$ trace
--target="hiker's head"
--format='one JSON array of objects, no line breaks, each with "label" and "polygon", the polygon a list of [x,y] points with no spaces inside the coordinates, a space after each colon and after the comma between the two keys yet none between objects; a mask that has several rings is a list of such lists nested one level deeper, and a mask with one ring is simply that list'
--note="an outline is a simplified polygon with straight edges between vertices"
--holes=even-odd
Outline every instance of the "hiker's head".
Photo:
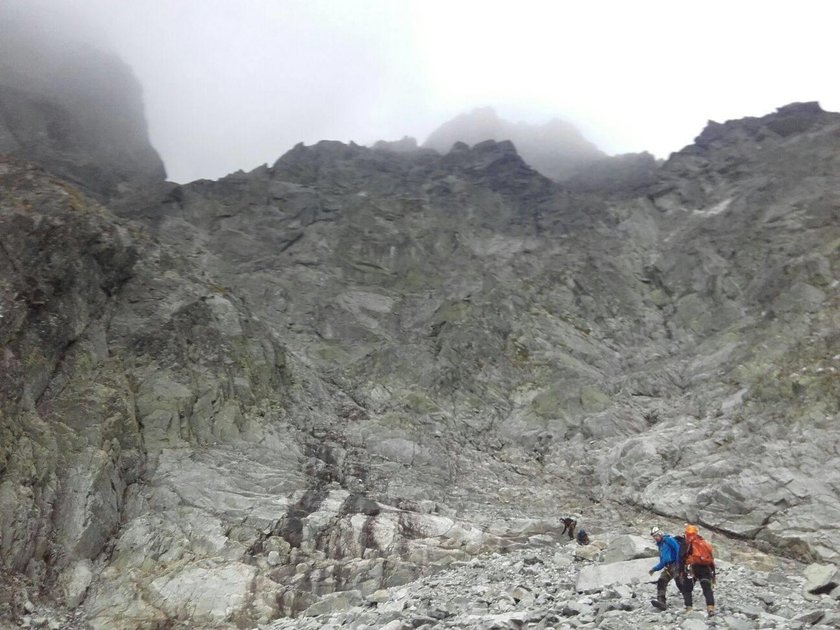
[{"label": "hiker's head", "polygon": [[658,542],[663,536],[663,532],[661,530],[658,526],[653,526],[650,531],[650,535]]},{"label": "hiker's head", "polygon": [[695,525],[689,524],[685,526],[685,534],[686,540],[691,540],[697,537],[699,534],[698,528]]}]

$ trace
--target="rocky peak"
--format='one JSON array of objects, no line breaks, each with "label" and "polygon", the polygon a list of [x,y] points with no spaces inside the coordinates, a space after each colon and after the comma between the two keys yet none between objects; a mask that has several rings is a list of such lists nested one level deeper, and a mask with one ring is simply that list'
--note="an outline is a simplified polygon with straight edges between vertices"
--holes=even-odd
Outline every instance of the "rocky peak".
[{"label": "rocky peak", "polygon": [[840,114],[823,111],[817,103],[793,103],[761,117],[751,117],[719,123],[710,121],[692,145],[672,154],[664,164],[650,188],[651,197],[661,209],[690,209],[694,211],[713,208],[738,194],[745,194],[747,188],[783,188],[795,185],[797,179],[827,175],[827,166],[833,159],[836,133],[840,125]]},{"label": "rocky peak", "polygon": [[279,158],[278,162],[303,164],[317,162],[328,162],[342,160],[350,160],[367,153],[368,149],[353,142],[346,144],[339,141],[329,140],[322,140],[313,145],[308,146],[301,142],[297,144]]},{"label": "rocky peak", "polygon": [[442,168],[456,172],[464,173],[471,180],[482,182],[494,190],[501,192],[522,191],[529,188],[547,193],[551,190],[556,190],[556,186],[526,163],[510,140],[497,141],[493,140],[486,140],[476,144],[471,148],[462,143],[455,143],[450,151],[440,162]]},{"label": "rocky peak", "polygon": [[782,115],[795,115],[799,114],[812,115],[825,113],[825,112],[817,101],[811,101],[809,102],[796,102],[777,108],[777,114]]},{"label": "rocky peak", "polygon": [[465,166],[473,166],[480,167],[488,165],[500,160],[514,161],[522,165],[527,166],[519,154],[513,142],[509,140],[498,141],[490,139],[480,142],[471,147],[461,142],[456,142],[448,154],[453,158],[449,163]]},{"label": "rocky peak", "polygon": [[375,142],[372,148],[378,150],[396,153],[408,153],[420,151],[417,141],[414,137],[405,136],[401,139],[396,141],[386,141],[382,140]]},{"label": "rocky peak", "polygon": [[532,125],[525,123],[512,123],[499,117],[493,108],[485,107],[458,116],[442,125],[428,137],[423,146],[445,153],[458,141],[473,145],[489,140],[503,141],[510,140],[515,144],[524,160],[533,168],[550,178],[561,181],[580,171],[588,163],[606,156],[589,141],[571,124],[556,118],[543,125]]},{"label": "rocky peak", "polygon": [[824,111],[817,102],[806,102],[802,103],[793,103],[779,108],[773,113],[760,117],[751,117],[719,123],[711,120],[695,140],[695,144],[685,150],[692,151],[707,149],[714,143],[738,142],[748,139],[758,142],[780,138],[805,132],[815,125],[838,117]]}]

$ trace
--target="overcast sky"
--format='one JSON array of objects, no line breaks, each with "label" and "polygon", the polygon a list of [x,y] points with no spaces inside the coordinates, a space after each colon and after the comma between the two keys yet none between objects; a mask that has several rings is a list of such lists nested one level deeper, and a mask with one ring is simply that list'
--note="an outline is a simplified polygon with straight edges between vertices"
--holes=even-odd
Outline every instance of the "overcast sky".
[{"label": "overcast sky", "polygon": [[826,110],[840,111],[839,48],[840,3],[832,0],[619,1],[315,0],[0,0],[17,4],[55,29],[87,34],[113,49],[132,67],[143,88],[151,139],[164,160],[171,180],[183,182],[271,163],[296,143],[332,139],[367,144],[412,135],[420,142],[441,123],[473,107],[490,105],[510,120],[542,123],[556,116],[576,124],[588,138],[609,154],[647,150],[662,158],[690,143],[708,121],[764,115],[789,102],[818,100]]}]

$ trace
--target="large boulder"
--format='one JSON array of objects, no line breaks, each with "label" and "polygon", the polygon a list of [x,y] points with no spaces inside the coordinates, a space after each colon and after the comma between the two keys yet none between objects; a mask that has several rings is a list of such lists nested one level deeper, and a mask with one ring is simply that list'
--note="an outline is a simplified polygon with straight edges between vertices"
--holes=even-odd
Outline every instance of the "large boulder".
[{"label": "large boulder", "polygon": [[636,584],[652,580],[648,572],[655,563],[648,559],[638,559],[628,561],[588,565],[582,568],[578,577],[575,587],[576,591],[582,593],[598,592],[610,586]]}]

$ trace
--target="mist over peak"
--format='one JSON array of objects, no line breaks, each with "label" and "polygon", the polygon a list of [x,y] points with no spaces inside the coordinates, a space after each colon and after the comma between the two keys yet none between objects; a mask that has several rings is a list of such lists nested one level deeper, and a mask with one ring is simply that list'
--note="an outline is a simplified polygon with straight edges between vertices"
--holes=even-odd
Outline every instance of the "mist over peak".
[{"label": "mist over peak", "polygon": [[163,181],[165,173],[161,159],[149,143],[141,87],[129,66],[118,57],[78,37],[65,36],[65,32],[20,16],[7,7],[4,12],[11,18],[0,23],[0,152],[38,162],[94,194],[104,197],[114,196],[121,186]]},{"label": "mist over peak", "polygon": [[500,117],[492,107],[480,107],[444,123],[429,135],[423,146],[444,153],[448,152],[457,141],[472,145],[488,140],[511,140],[527,163],[547,176],[560,182],[580,172],[587,165],[606,157],[605,153],[584,137],[574,125],[555,117],[540,126],[523,122],[514,123]]}]

